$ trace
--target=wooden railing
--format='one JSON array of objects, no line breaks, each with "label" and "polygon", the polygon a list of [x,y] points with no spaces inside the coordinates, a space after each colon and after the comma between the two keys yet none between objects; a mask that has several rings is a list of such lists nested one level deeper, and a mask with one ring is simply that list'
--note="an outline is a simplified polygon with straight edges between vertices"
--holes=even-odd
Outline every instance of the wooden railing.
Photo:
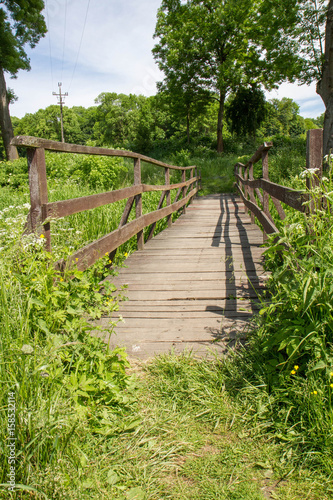
[{"label": "wooden railing", "polygon": [[[265,235],[279,232],[271,215],[269,207],[269,198],[270,196],[279,216],[283,221],[285,214],[281,202],[301,212],[308,213],[311,209],[311,202],[309,193],[302,191],[298,191],[269,181],[268,154],[273,145],[272,143],[264,143],[246,164],[238,163],[235,166],[236,186],[245,205],[250,210],[251,220],[254,224],[256,216],[263,229]],[[307,179],[307,188],[311,187],[318,182],[322,174],[322,129],[318,129],[308,131],[307,142],[307,168],[315,169],[317,172],[312,181]],[[262,178],[258,179],[254,179],[253,172],[253,165],[259,161],[262,161]]]},{"label": "wooden railing", "polygon": [[[152,238],[157,220],[167,217],[168,228],[172,225],[171,217],[174,212],[182,209],[185,214],[186,204],[198,193],[200,177],[195,166],[185,167],[173,166],[136,153],[126,151],[62,143],[28,136],[17,136],[12,140],[12,144],[18,147],[25,147],[27,151],[29,174],[30,198],[31,206],[27,223],[27,232],[35,232],[42,226],[46,241],[46,249],[51,252],[51,228],[50,219],[68,216],[80,212],[127,199],[126,205],[117,229],[80,249],[70,256],[67,262],[61,262],[58,266],[60,270],[66,265],[70,267],[76,266],[80,270],[86,269],[101,257],[108,253],[112,256],[118,247],[137,234],[137,245],[139,250],[144,248],[144,228],[150,226],[149,234],[147,240]],[[134,185],[122,189],[63,201],[49,202],[48,197],[47,180],[45,158],[45,150],[57,152],[63,152],[96,155],[125,157],[134,159]],[[165,169],[165,185],[147,185],[141,183],[141,160]],[[147,214],[142,215],[142,193],[151,191],[162,191],[160,200],[156,210]],[[182,171],[182,182],[170,185],[170,169]],[[136,219],[128,223],[129,215],[134,204]],[[175,199],[171,205],[171,193],[173,189],[178,189]],[[186,172],[190,171],[190,178],[186,179]],[[162,208],[165,199],[167,205]]]}]

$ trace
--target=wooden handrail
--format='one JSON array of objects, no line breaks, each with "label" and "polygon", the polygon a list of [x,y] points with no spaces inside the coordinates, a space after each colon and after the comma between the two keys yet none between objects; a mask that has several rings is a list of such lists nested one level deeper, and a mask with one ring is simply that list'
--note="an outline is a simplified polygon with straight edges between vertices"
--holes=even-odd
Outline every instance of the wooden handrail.
[{"label": "wooden handrail", "polygon": [[[254,154],[250,160],[245,165],[239,162],[235,166],[235,170],[236,186],[245,205],[250,211],[251,217],[251,221],[254,222],[256,217],[263,227],[264,235],[278,232],[277,228],[270,213],[268,204],[270,196],[281,219],[285,219],[285,214],[281,202],[303,213],[308,213],[312,206],[310,198],[310,194],[303,191],[299,191],[274,183],[269,180],[268,166],[268,152],[274,144],[265,142]],[[307,168],[317,168],[319,178],[323,172],[320,168],[322,162],[322,131],[317,129],[308,131],[307,141]],[[253,165],[261,160],[262,162],[262,178],[258,179],[253,179]],[[259,207],[256,196],[263,207]]]},{"label": "wooden handrail", "polygon": [[[51,251],[51,222],[53,218],[63,217],[127,199],[126,205],[117,229],[82,248],[69,257],[67,263],[60,260],[57,264],[58,269],[62,269],[66,266],[75,266],[81,271],[91,266],[94,262],[108,253],[112,259],[118,247],[137,234],[137,245],[139,250],[144,248],[144,240],[143,231],[145,227],[150,226],[148,240],[153,236],[156,222],[162,218],[167,217],[168,226],[172,225],[171,218],[172,213],[181,209],[185,211],[186,204],[191,201],[198,191],[200,179],[195,166],[185,167],[173,166],[139,154],[126,151],[69,144],[27,136],[17,136],[11,141],[12,145],[27,148],[31,208],[28,217],[26,232],[36,232],[42,225],[46,241],[46,250]],[[48,197],[45,155],[45,150],[60,152],[134,158],[134,185],[121,189],[62,201],[48,202]],[[141,183],[141,160],[165,169],[165,185],[149,185]],[[142,193],[162,190],[160,201],[156,210],[147,214],[142,214]],[[182,171],[182,182],[170,185],[170,169]],[[178,188],[177,196],[171,205],[170,191]],[[128,223],[131,210],[134,205],[136,219]],[[190,170],[190,178],[186,180],[186,172]],[[162,206],[166,198],[166,207]]]},{"label": "wooden handrail", "polygon": [[111,149],[105,148],[80,145],[65,143],[29,136],[17,136],[12,139],[11,143],[13,146],[31,148],[42,148],[49,151],[58,152],[62,152],[80,154],[98,155],[103,156],[114,156],[138,159],[161,167],[165,167],[177,170],[189,170],[195,168],[194,166],[182,167],[170,165],[146,156],[136,153],[128,151]]}]

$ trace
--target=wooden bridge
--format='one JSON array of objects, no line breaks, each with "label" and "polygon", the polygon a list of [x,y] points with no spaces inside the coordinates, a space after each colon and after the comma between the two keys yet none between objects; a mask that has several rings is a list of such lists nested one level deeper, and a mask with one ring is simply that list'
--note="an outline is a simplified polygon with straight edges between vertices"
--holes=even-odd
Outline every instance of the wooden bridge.
[{"label": "wooden bridge", "polygon": [[[235,166],[235,178],[239,195],[218,194],[204,197],[195,197],[199,190],[200,177],[196,167],[182,167],[174,166],[131,152],[67,144],[30,137],[15,137],[11,144],[27,148],[31,205],[27,226],[31,232],[43,231],[46,238],[46,249],[51,251],[51,229],[50,218],[62,217],[126,199],[127,203],[117,229],[77,251],[65,262],[57,262],[59,273],[74,266],[83,271],[106,253],[112,258],[120,245],[136,234],[138,250],[130,256],[116,278],[110,278],[119,289],[126,285],[128,301],[121,302],[119,311],[114,317],[101,319],[100,324],[106,327],[110,320],[118,321],[115,331],[116,335],[111,335],[110,346],[126,346],[130,356],[144,358],[173,349],[177,353],[189,348],[199,355],[224,353],[230,345],[243,340],[249,323],[263,290],[265,278],[262,265],[263,235],[278,232],[271,213],[273,209],[279,218],[285,218],[284,209],[286,205],[305,213],[315,209],[316,201],[310,198],[309,192],[298,191],[270,182],[268,171],[268,152],[273,144],[266,143],[258,149],[246,165],[239,163]],[[134,185],[119,190],[68,200],[49,203],[44,150],[134,158]],[[307,167],[317,170],[316,184],[322,174],[322,130],[308,131]],[[140,160],[165,168],[165,185],[159,186],[142,184]],[[142,214],[142,194],[151,191],[161,191],[161,196],[157,209],[147,214]],[[153,238],[156,222],[165,217],[168,228]],[[253,164],[262,161],[262,178],[253,179]],[[181,182],[170,184],[170,170],[181,171]],[[182,216],[172,225],[171,214],[182,210]],[[129,214],[135,205],[135,219],[129,222]],[[144,230],[149,226],[148,237],[144,242]],[[171,203],[171,193],[174,189],[178,191]]]},{"label": "wooden bridge", "polygon": [[[143,250],[132,254],[125,262],[126,267],[120,269],[118,277],[111,279],[116,286],[129,285],[124,293],[129,301],[121,302],[119,314],[123,319],[116,327],[116,336],[110,336],[111,347],[118,345],[126,346],[129,355],[144,358],[173,349],[177,353],[189,348],[199,355],[225,352],[227,347],[244,338],[247,324],[257,306],[257,297],[263,283],[263,272],[261,263],[263,235],[259,228],[251,222],[239,197],[228,195],[212,195],[195,199],[182,216],[169,228],[160,233],[146,244]],[[103,326],[107,325],[108,317],[100,321]]]}]

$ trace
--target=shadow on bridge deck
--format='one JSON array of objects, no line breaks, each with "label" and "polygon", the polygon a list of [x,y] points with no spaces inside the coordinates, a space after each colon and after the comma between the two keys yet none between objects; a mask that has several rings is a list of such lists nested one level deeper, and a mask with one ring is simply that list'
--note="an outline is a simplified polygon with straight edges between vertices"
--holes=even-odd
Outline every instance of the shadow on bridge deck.
[{"label": "shadow on bridge deck", "polygon": [[[154,355],[167,352],[171,349],[178,353],[190,348],[200,356],[226,353],[227,347],[244,338],[249,322],[258,306],[258,294],[262,291],[265,278],[262,267],[262,232],[251,221],[238,197],[231,195],[211,195],[196,198],[186,211],[173,225],[148,242],[143,250],[132,254],[126,261],[126,267],[120,269],[117,278],[110,278],[117,287],[128,284],[126,293],[128,300],[120,303],[120,309],[111,320],[122,316],[124,322],[119,322],[110,340],[110,347],[125,346],[130,357],[148,358]],[[110,318],[103,318],[99,323],[106,326]]]}]

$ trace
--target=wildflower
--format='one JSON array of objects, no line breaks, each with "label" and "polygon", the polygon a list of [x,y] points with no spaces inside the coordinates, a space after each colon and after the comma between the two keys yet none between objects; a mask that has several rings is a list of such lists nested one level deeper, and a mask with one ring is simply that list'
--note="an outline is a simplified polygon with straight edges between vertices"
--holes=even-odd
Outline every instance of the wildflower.
[{"label": "wildflower", "polygon": [[40,238],[44,239],[42,238],[45,238],[44,234],[42,234],[41,233]]},{"label": "wildflower", "polygon": [[294,369],[296,372],[299,368],[299,366],[298,365],[294,365]]},{"label": "wildflower", "polygon": [[317,395],[317,391],[315,389],[312,393],[311,391],[311,394],[316,395]]},{"label": "wildflower", "polygon": [[107,252],[106,251],[105,256],[108,256],[110,254]]},{"label": "wildflower", "polygon": [[331,382],[330,387],[333,388],[333,383],[332,384]]},{"label": "wildflower", "polygon": [[24,344],[21,349],[21,351],[25,354],[32,354],[34,351],[33,347],[27,344]]},{"label": "wildflower", "polygon": [[60,278],[60,281],[63,282],[65,280],[62,278]]},{"label": "wildflower", "polygon": [[76,263],[78,260],[78,258],[75,258]]},{"label": "wildflower", "polygon": [[293,369],[291,372],[292,375],[295,375],[296,373],[295,369],[294,371]]},{"label": "wildflower", "polygon": [[124,255],[126,258],[128,255],[127,251]]},{"label": "wildflower", "polygon": [[111,262],[113,261],[109,260],[109,264],[113,263]]},{"label": "wildflower", "polygon": [[333,372],[330,372],[330,377],[333,377]]}]

